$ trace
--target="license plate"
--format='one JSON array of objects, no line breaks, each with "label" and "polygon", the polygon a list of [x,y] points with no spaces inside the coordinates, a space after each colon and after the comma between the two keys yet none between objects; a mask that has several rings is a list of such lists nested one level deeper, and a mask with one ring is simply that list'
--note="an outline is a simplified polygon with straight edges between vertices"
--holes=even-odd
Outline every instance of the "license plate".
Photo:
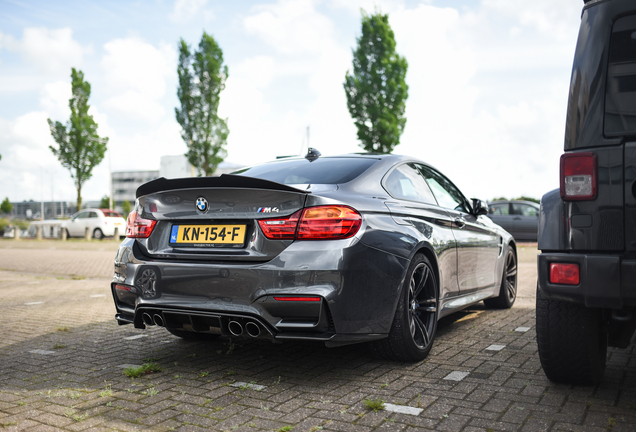
[{"label": "license plate", "polygon": [[232,245],[242,245],[245,239],[246,225],[173,225],[171,230],[170,243],[177,244],[190,244],[203,246],[208,245],[221,245],[225,244]]}]

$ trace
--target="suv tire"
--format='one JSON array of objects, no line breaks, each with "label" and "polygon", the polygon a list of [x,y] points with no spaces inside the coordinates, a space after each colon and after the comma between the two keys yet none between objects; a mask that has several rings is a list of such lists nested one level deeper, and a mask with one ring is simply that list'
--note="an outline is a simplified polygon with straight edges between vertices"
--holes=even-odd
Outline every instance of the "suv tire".
[{"label": "suv tire", "polygon": [[599,384],[603,376],[606,364],[608,335],[607,328],[604,324],[602,309],[585,307],[574,303],[545,299],[537,286],[536,301],[536,330],[540,362],[548,379],[557,383],[588,385],[595,385]]}]

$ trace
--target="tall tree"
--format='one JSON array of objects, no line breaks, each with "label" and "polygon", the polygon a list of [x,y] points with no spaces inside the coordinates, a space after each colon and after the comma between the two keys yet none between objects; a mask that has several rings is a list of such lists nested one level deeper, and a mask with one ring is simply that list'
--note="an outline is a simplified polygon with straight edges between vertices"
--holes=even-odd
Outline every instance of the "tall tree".
[{"label": "tall tree", "polygon": [[224,88],[228,75],[228,68],[223,63],[223,52],[212,36],[204,32],[197,51],[192,52],[187,43],[181,38],[179,46],[179,63],[177,68],[179,83],[177,94],[182,108],[175,108],[176,118],[182,128],[181,135],[188,147],[187,157],[191,165],[206,176],[211,176],[227,154],[225,148],[229,130],[227,124],[227,119],[222,119],[217,115],[220,98],[220,94]]},{"label": "tall tree", "polygon": [[408,96],[408,86],[405,81],[408,65],[407,60],[395,52],[396,42],[386,14],[369,15],[362,10],[362,34],[357,40],[357,47],[353,52],[353,73],[346,72],[344,85],[348,107],[357,129],[357,134],[361,147],[370,152],[389,153],[398,145],[406,123],[405,113],[405,103]]},{"label": "tall tree", "polygon": [[11,211],[13,207],[11,203],[10,202],[8,197],[6,197],[2,202],[0,205],[0,210],[4,213],[9,214]]},{"label": "tall tree", "polygon": [[71,76],[72,84],[72,96],[69,102],[71,113],[68,123],[64,125],[58,121],[53,122],[51,119],[47,119],[51,134],[59,147],[50,146],[51,150],[65,168],[69,170],[74,181],[77,192],[77,210],[81,209],[82,198],[81,193],[83,184],[92,177],[92,170],[103,160],[107,147],[108,138],[98,136],[97,131],[98,126],[92,115],[88,114],[89,108],[88,101],[91,91],[91,85],[85,81],[83,72],[72,68]]}]

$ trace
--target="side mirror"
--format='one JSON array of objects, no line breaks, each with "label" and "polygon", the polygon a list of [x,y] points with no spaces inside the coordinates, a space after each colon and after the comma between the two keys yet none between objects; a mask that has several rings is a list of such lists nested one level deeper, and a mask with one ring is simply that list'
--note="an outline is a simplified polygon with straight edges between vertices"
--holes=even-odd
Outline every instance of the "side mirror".
[{"label": "side mirror", "polygon": [[473,211],[474,216],[487,215],[488,213],[488,207],[486,203],[478,199],[474,198],[471,199],[472,203]]}]

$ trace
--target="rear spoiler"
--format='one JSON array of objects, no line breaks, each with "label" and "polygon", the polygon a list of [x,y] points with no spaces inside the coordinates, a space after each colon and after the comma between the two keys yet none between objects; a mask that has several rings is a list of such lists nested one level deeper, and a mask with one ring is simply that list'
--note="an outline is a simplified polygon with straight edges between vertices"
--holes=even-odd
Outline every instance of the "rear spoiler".
[{"label": "rear spoiler", "polygon": [[137,188],[136,194],[136,198],[154,193],[172,190],[200,188],[237,188],[254,189],[273,190],[309,194],[311,191],[297,189],[283,184],[267,180],[239,175],[224,174],[218,177],[192,177],[186,178],[168,179],[161,177],[143,184]]}]

